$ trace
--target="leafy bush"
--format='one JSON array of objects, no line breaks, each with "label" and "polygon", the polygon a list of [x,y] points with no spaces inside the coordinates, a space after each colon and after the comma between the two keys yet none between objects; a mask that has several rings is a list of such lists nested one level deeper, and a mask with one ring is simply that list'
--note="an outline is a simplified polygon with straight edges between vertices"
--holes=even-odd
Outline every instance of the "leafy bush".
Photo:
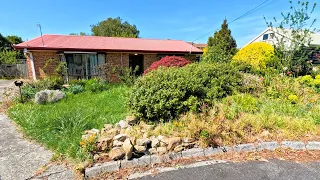
[{"label": "leafy bush", "polygon": [[73,84],[69,86],[67,92],[73,94],[78,94],[85,91],[85,87],[81,85],[77,84]]},{"label": "leafy bush", "polygon": [[63,77],[57,76],[50,76],[46,77],[42,80],[37,81],[34,83],[34,87],[38,90],[37,91],[48,89],[49,90],[57,90],[61,89],[63,84],[64,84],[64,82],[62,78]]},{"label": "leafy bush", "polygon": [[182,113],[191,110],[199,111],[202,104],[210,105],[214,100],[219,99],[231,94],[237,90],[242,81],[242,76],[237,70],[228,64],[215,64],[200,63],[198,64],[191,64],[181,68],[161,68],[156,71],[152,71],[142,78],[138,79],[133,87],[133,88],[127,103],[130,108],[138,117],[156,121],[161,119],[166,120],[176,117]]},{"label": "leafy bush", "polygon": [[79,79],[77,80],[72,80],[68,83],[71,85],[80,85],[84,87],[85,87],[87,80],[85,79]]},{"label": "leafy bush", "polygon": [[125,67],[117,66],[112,69],[114,70],[112,70],[121,81],[122,82],[126,85],[129,86],[133,86],[138,76],[135,74],[138,72],[139,68],[138,66],[134,69],[127,67]]},{"label": "leafy bush", "polygon": [[253,67],[258,70],[262,70],[273,64],[275,60],[274,48],[269,44],[262,42],[255,42],[257,43],[250,44],[241,49],[233,58],[232,60],[233,62],[237,62],[247,64]]},{"label": "leafy bush", "polygon": [[144,71],[144,74],[146,74],[151,71],[158,69],[160,67],[182,67],[186,65],[191,63],[192,62],[182,57],[176,56],[166,56],[160,60],[153,63],[149,68]]},{"label": "leafy bush", "polygon": [[25,84],[27,85],[22,86],[21,92],[22,92],[23,99],[26,101],[27,100],[33,99],[34,98],[36,93],[36,89],[29,84]]},{"label": "leafy bush", "polygon": [[263,88],[263,82],[261,77],[255,75],[244,73],[243,76],[243,85],[241,89],[242,92],[253,93],[261,91]]},{"label": "leafy bush", "polygon": [[87,81],[85,87],[86,90],[88,91],[95,92],[99,92],[103,91],[107,89],[107,85],[106,81],[105,81],[101,79],[91,79]]}]

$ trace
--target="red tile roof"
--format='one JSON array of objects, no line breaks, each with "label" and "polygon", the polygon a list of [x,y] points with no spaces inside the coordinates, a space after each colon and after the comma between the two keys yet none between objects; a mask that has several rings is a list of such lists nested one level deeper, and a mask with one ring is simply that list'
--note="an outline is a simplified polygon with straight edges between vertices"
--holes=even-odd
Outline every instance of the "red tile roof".
[{"label": "red tile roof", "polygon": [[183,53],[189,53],[191,48],[192,53],[200,54],[203,52],[201,50],[183,41],[179,40],[161,40],[153,39],[131,38],[106,37],[92,36],[82,36],[60,35],[43,35],[44,47],[40,36],[36,38],[19,44],[14,47],[17,49],[22,49],[26,48],[30,50],[59,50],[90,51],[102,51],[143,52],[150,52]]}]

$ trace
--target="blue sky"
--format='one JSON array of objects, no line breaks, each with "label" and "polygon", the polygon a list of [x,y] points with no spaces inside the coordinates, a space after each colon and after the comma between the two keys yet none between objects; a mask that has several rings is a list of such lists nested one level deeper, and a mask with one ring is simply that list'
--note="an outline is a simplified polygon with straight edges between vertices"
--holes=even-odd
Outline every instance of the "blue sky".
[{"label": "blue sky", "polygon": [[[265,0],[197,0],[164,0],[158,1],[136,0],[103,0],[56,0],[52,1],[46,0],[7,0],[0,3],[0,32],[4,35],[16,35],[20,36],[25,40],[29,40],[40,35],[39,30],[35,24],[41,23],[44,34],[65,34],[83,32],[90,33],[90,25],[94,24],[109,17],[115,17],[119,16],[130,23],[136,25],[140,31],[140,36],[144,38],[177,39],[188,41],[192,41],[206,34],[211,31],[210,36],[220,25],[225,17],[230,21],[236,18],[264,1]],[[261,9],[231,24],[230,27],[232,34],[237,41],[239,47],[241,47],[264,30],[266,26],[263,16],[271,20],[275,16],[279,16],[282,11],[286,12],[289,8],[288,0],[280,0],[275,3]],[[320,3],[315,12],[314,17],[320,19]],[[198,43],[203,43],[207,41],[207,36],[195,42]],[[316,25],[319,29],[320,28],[319,20]]]}]

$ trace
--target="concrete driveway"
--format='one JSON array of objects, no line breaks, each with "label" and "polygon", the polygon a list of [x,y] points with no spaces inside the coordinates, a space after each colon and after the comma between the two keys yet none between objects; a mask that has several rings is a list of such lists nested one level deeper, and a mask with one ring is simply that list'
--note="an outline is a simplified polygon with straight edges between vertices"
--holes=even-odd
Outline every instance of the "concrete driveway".
[{"label": "concrete driveway", "polygon": [[182,180],[235,180],[320,180],[320,162],[298,163],[288,161],[274,160],[270,160],[269,162],[257,161],[246,162],[236,163],[222,163],[198,167],[188,168],[171,171],[166,172],[158,174],[154,176],[147,176],[140,178],[143,180]]}]

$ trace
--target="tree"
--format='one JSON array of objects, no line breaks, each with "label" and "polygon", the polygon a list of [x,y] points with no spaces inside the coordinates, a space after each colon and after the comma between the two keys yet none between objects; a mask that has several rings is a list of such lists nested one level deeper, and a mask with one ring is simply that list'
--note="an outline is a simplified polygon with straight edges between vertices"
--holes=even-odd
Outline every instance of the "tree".
[{"label": "tree", "polygon": [[94,25],[91,25],[91,30],[94,36],[98,36],[117,37],[123,37],[138,38],[140,32],[135,25],[132,25],[127,22],[128,21],[123,22],[121,18],[119,17],[115,18],[109,18]]},{"label": "tree", "polygon": [[282,70],[289,74],[292,74],[296,76],[308,74],[312,71],[312,61],[309,61],[309,58],[313,51],[309,47],[312,40],[311,35],[317,31],[313,26],[317,19],[312,19],[311,15],[314,11],[316,6],[315,2],[310,9],[310,3],[307,1],[298,1],[296,5],[290,0],[290,11],[286,13],[281,13],[282,20],[278,21],[274,17],[274,23],[279,25],[276,27],[274,27],[273,22],[267,22],[266,17],[265,19],[268,26],[273,30],[276,35],[274,36],[276,40],[274,46],[275,50],[275,54],[279,60],[280,64]]},{"label": "tree", "polygon": [[213,37],[209,37],[208,42],[208,50],[205,55],[204,54],[203,60],[209,62],[221,62],[230,61],[233,55],[235,55],[237,51],[237,45],[235,39],[231,36],[231,31],[228,27],[227,21],[226,18],[223,22],[219,31],[215,32]]},{"label": "tree", "polygon": [[6,38],[12,45],[22,43],[23,41],[21,37],[13,35],[9,36],[6,37]]},{"label": "tree", "polygon": [[0,32],[0,51],[7,50],[12,48],[11,45],[11,43],[7,40],[9,39],[5,38]]}]

